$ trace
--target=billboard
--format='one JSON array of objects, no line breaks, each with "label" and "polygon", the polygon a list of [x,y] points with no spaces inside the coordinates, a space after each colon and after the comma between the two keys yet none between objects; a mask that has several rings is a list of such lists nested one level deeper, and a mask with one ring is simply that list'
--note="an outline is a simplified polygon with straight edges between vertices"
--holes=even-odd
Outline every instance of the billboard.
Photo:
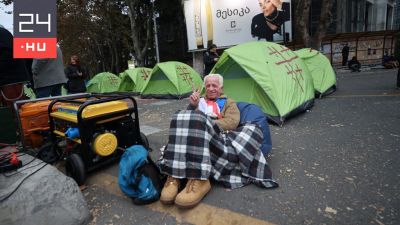
[{"label": "billboard", "polygon": [[[218,46],[230,46],[251,41],[264,40],[279,42],[283,42],[285,32],[287,41],[291,40],[292,33],[291,14],[291,0],[202,0],[184,0],[184,11],[185,15],[189,50],[194,50],[207,48],[212,43]],[[277,8],[272,6],[277,2],[281,5]]]}]

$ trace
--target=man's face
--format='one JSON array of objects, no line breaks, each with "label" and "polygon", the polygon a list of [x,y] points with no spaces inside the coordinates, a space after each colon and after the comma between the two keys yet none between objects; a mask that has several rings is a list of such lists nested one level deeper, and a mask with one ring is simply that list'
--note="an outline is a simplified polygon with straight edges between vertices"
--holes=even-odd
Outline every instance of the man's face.
[{"label": "man's face", "polygon": [[205,83],[206,93],[207,100],[208,99],[213,100],[219,98],[222,92],[222,87],[220,87],[219,79],[216,77],[210,77],[208,78],[207,79]]}]

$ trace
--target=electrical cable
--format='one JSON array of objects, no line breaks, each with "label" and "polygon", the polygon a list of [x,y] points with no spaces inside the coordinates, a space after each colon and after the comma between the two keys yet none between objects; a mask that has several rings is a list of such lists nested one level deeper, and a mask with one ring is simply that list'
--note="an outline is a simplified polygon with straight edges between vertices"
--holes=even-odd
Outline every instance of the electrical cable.
[{"label": "electrical cable", "polygon": [[47,165],[48,165],[47,163],[45,164],[41,167],[25,177],[24,177],[14,190],[12,191],[4,197],[5,198],[0,199],[0,203],[4,201],[10,197],[11,195],[15,193],[25,180],[31,176],[36,173]]}]

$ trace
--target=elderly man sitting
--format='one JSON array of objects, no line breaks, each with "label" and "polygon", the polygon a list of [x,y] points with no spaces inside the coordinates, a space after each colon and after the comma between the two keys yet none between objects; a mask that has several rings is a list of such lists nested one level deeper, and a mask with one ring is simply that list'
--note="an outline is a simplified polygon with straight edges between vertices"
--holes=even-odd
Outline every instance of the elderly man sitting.
[{"label": "elderly man sitting", "polygon": [[[165,204],[175,204],[182,208],[190,208],[196,206],[211,189],[209,178],[213,178],[229,188],[237,188],[252,182],[267,188],[277,187],[278,185],[272,178],[272,174],[260,149],[263,137],[260,128],[254,124],[245,124],[238,127],[240,117],[240,113],[234,101],[221,95],[223,91],[223,77],[218,74],[211,74],[204,77],[205,97],[200,97],[200,87],[197,91],[193,86],[193,92],[190,98],[189,110],[178,111],[173,117],[170,126],[168,145],[164,151],[160,163],[161,171],[169,176],[168,177],[161,194],[160,201]],[[179,192],[182,179],[188,179],[185,188]]]}]

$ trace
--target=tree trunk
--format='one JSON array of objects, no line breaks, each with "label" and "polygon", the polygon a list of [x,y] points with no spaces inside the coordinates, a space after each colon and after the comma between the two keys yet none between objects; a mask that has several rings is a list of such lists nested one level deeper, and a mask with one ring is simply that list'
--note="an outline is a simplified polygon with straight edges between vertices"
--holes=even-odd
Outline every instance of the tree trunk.
[{"label": "tree trunk", "polygon": [[311,0],[299,0],[298,3],[296,10],[297,22],[297,30],[299,33],[302,39],[305,46],[307,47],[309,46],[311,41],[310,40],[309,29],[310,12]]},{"label": "tree trunk", "polygon": [[[151,7],[147,9],[139,8],[140,4],[138,0],[127,0],[128,10],[128,15],[130,20],[131,32],[131,36],[133,43],[133,47],[137,62],[139,66],[144,66],[144,60],[147,53],[151,38],[151,22],[153,11]],[[139,16],[135,13],[142,11],[146,12],[145,24],[146,32],[144,36],[143,33],[140,33],[140,26],[137,22],[137,18],[134,16]]]},{"label": "tree trunk", "polygon": [[332,10],[335,0],[323,0],[322,4],[320,17],[319,20],[319,24],[315,33],[310,37],[310,31],[311,27],[309,27],[310,15],[310,11],[312,0],[299,0],[296,10],[296,17],[298,18],[297,22],[296,20],[297,30],[300,33],[304,46],[319,50],[321,45],[322,39],[326,34],[326,32],[333,20]]},{"label": "tree trunk", "polygon": [[322,4],[321,12],[320,17],[320,22],[317,31],[315,35],[312,39],[313,39],[310,44],[310,47],[319,50],[321,46],[321,43],[323,38],[326,34],[326,32],[333,20],[332,10],[334,2],[333,0],[324,0]]}]

